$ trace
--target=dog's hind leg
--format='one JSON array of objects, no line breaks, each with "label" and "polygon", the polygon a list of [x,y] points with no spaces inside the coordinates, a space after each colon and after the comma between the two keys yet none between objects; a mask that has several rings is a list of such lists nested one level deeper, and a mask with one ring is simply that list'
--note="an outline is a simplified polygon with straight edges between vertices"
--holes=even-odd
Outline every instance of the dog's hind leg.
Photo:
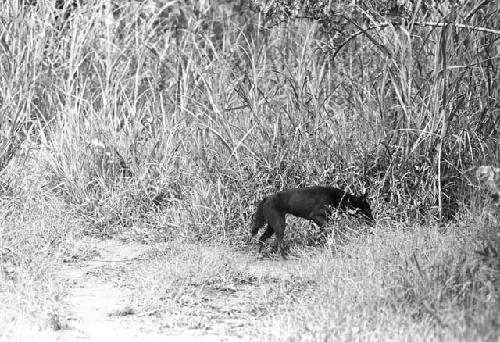
[{"label": "dog's hind leg", "polygon": [[285,213],[282,211],[277,203],[278,202],[276,197],[271,197],[265,204],[263,212],[265,217],[266,221],[276,235],[277,245],[279,251],[284,259],[286,258],[284,247],[284,234],[286,222],[285,219]]},{"label": "dog's hind leg", "polygon": [[285,222],[284,219],[281,227],[283,228],[275,230],[276,235],[277,245],[279,251],[283,259],[287,259],[284,243],[284,232]]}]

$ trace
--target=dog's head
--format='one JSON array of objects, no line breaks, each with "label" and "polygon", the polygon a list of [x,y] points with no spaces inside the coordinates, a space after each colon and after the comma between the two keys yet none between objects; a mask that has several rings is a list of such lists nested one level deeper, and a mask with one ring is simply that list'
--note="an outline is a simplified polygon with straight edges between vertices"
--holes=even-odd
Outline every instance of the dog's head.
[{"label": "dog's head", "polygon": [[349,213],[358,216],[362,216],[370,225],[374,225],[375,222],[370,205],[367,200],[368,194],[366,193],[360,196],[353,196],[349,202]]}]

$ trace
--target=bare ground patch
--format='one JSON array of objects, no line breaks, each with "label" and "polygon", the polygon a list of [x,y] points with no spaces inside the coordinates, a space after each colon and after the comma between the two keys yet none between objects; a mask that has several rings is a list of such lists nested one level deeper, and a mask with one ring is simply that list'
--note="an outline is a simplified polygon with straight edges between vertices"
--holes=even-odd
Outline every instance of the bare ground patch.
[{"label": "bare ground patch", "polygon": [[[494,301],[479,303],[472,309],[456,310],[464,301],[462,292],[457,292],[457,287],[492,272],[477,263],[472,250],[468,251],[451,233],[460,235],[458,226],[444,236],[437,228],[404,232],[387,230],[353,239],[334,253],[328,248],[304,248],[287,261],[276,258],[260,258],[253,249],[236,251],[228,246],[173,242],[144,245],[113,240],[99,241],[68,259],[57,276],[66,289],[66,296],[61,298],[64,309],[48,321],[53,330],[47,333],[47,340],[72,341],[80,340],[165,341],[221,341],[306,341],[327,340],[350,341],[361,335],[361,340],[408,340],[423,341],[488,340],[499,331],[493,327],[498,318],[498,307]],[[485,279],[482,291],[496,291]],[[478,311],[485,317],[472,322]],[[452,276],[442,277],[448,269],[454,270]]]},{"label": "bare ground patch", "polygon": [[[196,245],[163,244],[151,246],[134,243],[125,243],[114,240],[96,241],[94,256],[81,260],[64,263],[58,276],[68,290],[63,302],[62,314],[48,318],[49,331],[44,335],[48,340],[69,341],[82,339],[96,341],[104,340],[139,341],[171,340],[180,341],[199,340],[200,336],[209,341],[243,341],[254,340],[256,335],[255,328],[264,317],[272,313],[293,296],[291,288],[300,289],[300,273],[303,268],[299,259],[289,261],[260,259],[252,252],[237,252],[222,248]],[[311,282],[303,281],[303,286],[308,287]]]}]

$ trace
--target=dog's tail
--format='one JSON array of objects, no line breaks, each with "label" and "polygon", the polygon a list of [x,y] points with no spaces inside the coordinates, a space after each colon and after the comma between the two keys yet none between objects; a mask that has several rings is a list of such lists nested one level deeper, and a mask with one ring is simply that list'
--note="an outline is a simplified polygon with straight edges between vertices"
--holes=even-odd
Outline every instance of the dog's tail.
[{"label": "dog's tail", "polygon": [[252,236],[253,236],[258,233],[259,229],[266,223],[263,212],[264,205],[267,199],[267,197],[266,197],[259,203],[256,211],[253,218],[253,224],[251,232]]}]

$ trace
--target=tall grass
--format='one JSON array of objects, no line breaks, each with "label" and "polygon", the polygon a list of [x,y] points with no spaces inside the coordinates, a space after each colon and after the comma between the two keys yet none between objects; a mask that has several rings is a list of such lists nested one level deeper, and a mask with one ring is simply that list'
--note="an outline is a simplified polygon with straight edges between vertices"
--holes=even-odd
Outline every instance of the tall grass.
[{"label": "tall grass", "polygon": [[[469,172],[478,160],[494,158],[499,135],[494,126],[494,115],[482,101],[485,88],[480,80],[496,70],[495,58],[483,69],[488,47],[474,45],[490,37],[488,33],[451,26],[384,27],[347,45],[333,60],[325,52],[325,38],[314,25],[296,20],[271,29],[261,25],[260,17],[242,6],[167,2],[121,3],[91,1],[74,8],[67,22],[48,2],[23,7],[12,1],[5,9],[4,50],[12,55],[2,63],[6,79],[3,105],[14,110],[5,111],[3,128],[5,165],[27,135],[40,142],[40,157],[51,177],[52,185],[70,202],[96,210],[101,200],[124,186],[147,198],[163,193],[189,193],[194,180],[213,193],[222,194],[225,189],[247,199],[254,190],[265,191],[312,183],[329,183],[359,191],[370,188],[376,200],[393,218],[427,218],[430,209],[447,218],[455,215],[460,205],[467,202],[472,189]],[[191,209],[207,205],[190,196],[184,203]],[[421,13],[416,11],[413,20],[420,20]],[[232,186],[247,190],[234,192]]]}]

